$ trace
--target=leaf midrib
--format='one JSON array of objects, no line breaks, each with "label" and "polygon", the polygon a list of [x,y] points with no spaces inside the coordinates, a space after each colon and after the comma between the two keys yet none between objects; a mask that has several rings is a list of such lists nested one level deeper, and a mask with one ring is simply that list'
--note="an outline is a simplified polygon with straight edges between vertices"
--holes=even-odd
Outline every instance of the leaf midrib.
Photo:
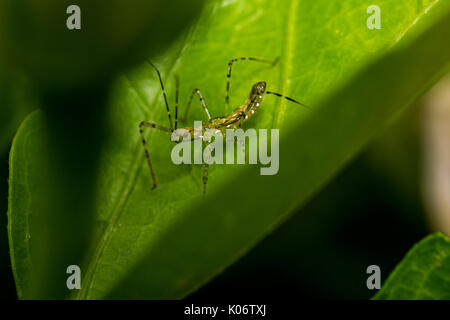
[{"label": "leaf midrib", "polygon": [[[298,4],[298,0],[291,0],[289,7],[286,32],[285,35],[286,38],[285,43],[285,47],[284,51],[286,56],[283,63],[282,79],[290,79],[292,72],[293,50],[293,38],[295,34],[295,25],[296,15]],[[286,107],[286,103],[285,99],[279,99],[278,106],[275,110],[275,115],[272,128],[278,128]],[[287,81],[281,81],[282,85],[281,87],[283,94],[288,95],[291,85],[291,81],[285,80]]]}]

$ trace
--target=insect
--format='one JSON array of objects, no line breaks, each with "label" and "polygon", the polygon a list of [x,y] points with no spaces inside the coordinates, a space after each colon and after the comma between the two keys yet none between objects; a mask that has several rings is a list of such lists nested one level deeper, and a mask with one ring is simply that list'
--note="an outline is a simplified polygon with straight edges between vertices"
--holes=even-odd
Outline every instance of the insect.
[{"label": "insect", "polygon": [[[195,88],[191,94],[182,120],[185,124],[194,95],[197,95],[209,121],[202,123],[202,130],[215,129],[223,132],[227,129],[234,129],[239,127],[248,120],[259,110],[264,94],[269,94],[286,99],[301,106],[310,108],[304,104],[291,98],[275,92],[266,91],[266,81],[261,81],[253,85],[248,98],[244,104],[237,108],[228,115],[212,118],[204,99],[199,89]],[[139,130],[146,158],[153,184],[152,191],[157,187],[156,178],[151,159],[146,139],[144,135],[143,127],[147,127],[171,133],[178,129],[178,110],[179,82],[178,77],[175,77],[176,83],[175,108],[175,121],[173,126],[172,119],[164,86],[160,73],[156,66],[149,60],[146,60],[156,72],[159,80],[169,121],[170,127],[161,126],[153,122],[143,121],[139,122]],[[225,102],[227,109],[229,105],[229,98],[231,74],[233,63],[242,60],[247,60],[267,64],[273,66],[277,63],[278,58],[272,61],[251,57],[241,57],[230,60],[228,65]],[[208,179],[208,171],[209,165],[203,162],[203,193],[205,193]],[[184,128],[193,139],[194,137],[194,128],[189,127]]]}]

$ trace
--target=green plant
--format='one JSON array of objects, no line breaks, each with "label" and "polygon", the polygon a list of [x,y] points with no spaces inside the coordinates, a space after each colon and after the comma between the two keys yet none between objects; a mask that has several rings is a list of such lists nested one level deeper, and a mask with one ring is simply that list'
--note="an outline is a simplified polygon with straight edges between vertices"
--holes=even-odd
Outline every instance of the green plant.
[{"label": "green plant", "polygon": [[[276,176],[260,176],[256,166],[211,166],[207,195],[203,198],[201,191],[200,168],[174,165],[170,162],[170,145],[167,135],[157,132],[148,135],[154,163],[160,183],[159,188],[152,192],[137,127],[141,120],[151,120],[165,125],[167,119],[156,77],[146,62],[135,70],[122,75],[115,81],[105,109],[107,116],[94,118],[108,124],[104,131],[108,136],[99,155],[98,176],[81,178],[95,197],[90,208],[77,207],[95,215],[78,224],[76,210],[59,210],[76,203],[77,175],[72,175],[74,186],[67,189],[71,194],[61,193],[61,204],[42,217],[48,203],[41,200],[48,196],[36,182],[47,180],[40,176],[46,167],[46,122],[53,118],[36,111],[24,121],[15,138],[10,155],[9,229],[11,254],[19,298],[40,295],[32,279],[42,276],[33,271],[32,261],[43,259],[30,253],[35,246],[66,254],[66,259],[55,264],[60,267],[70,259],[70,250],[78,250],[74,264],[79,264],[83,271],[82,289],[69,297],[78,299],[112,298],[181,298],[192,292],[236,260],[304,203],[328,181],[384,127],[398,116],[450,69],[450,52],[450,4],[445,1],[380,1],[384,19],[382,30],[368,30],[365,25],[367,4],[360,1],[290,1],[209,2],[191,31],[173,43],[171,49],[154,60],[162,69],[172,107],[174,98],[174,73],[181,79],[181,108],[183,108],[192,89],[200,88],[213,116],[224,115],[224,108],[226,62],[237,56],[255,56],[270,59],[281,56],[279,67],[267,68],[247,63],[235,63],[230,105],[237,106],[244,102],[253,83],[264,79],[274,91],[300,98],[313,108],[308,111],[266,95],[254,124],[256,128],[280,128],[280,170]],[[63,221],[77,221],[78,232],[33,236],[49,224],[55,228]],[[54,283],[50,272],[42,278],[58,288],[44,297],[66,296],[65,283]],[[192,108],[191,119],[203,119],[202,109]],[[52,254],[47,254],[42,266],[52,265]],[[57,167],[56,173],[65,169]]]},{"label": "green plant", "polygon": [[380,290],[374,298],[381,299],[450,299],[450,239],[442,234],[434,234],[424,239],[414,246],[393,272]]}]

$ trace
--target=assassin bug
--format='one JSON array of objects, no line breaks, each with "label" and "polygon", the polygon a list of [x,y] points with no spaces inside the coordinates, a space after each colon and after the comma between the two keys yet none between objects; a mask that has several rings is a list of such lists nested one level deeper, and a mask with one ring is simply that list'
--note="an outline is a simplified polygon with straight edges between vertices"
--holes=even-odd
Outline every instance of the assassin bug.
[{"label": "assassin bug", "polygon": [[[186,122],[188,114],[194,95],[197,95],[208,118],[208,121],[202,124],[202,130],[213,129],[223,132],[227,129],[234,129],[239,127],[253,116],[259,108],[264,94],[271,94],[280,97],[307,108],[309,107],[298,101],[278,93],[266,90],[266,82],[262,81],[253,85],[248,98],[245,103],[229,114],[224,116],[212,118],[204,99],[199,89],[197,88],[193,90],[189,99],[182,121]],[[164,86],[159,70],[151,61],[146,60],[156,72],[159,80],[168,116],[170,128],[161,126],[152,122],[142,121],[139,124],[139,130],[146,158],[153,184],[152,191],[157,187],[156,179],[143,130],[143,127],[148,127],[171,133],[178,129],[178,110],[179,82],[178,77],[175,77],[176,83],[175,110],[175,125],[173,126],[172,119]],[[229,104],[229,97],[231,73],[233,63],[242,60],[248,60],[268,64],[273,66],[277,63],[278,58],[272,61],[251,57],[240,57],[229,61],[228,66],[225,103],[228,108]],[[203,193],[205,193],[208,176],[208,164],[203,163]],[[185,127],[186,132],[194,139],[194,128],[190,127]]]}]

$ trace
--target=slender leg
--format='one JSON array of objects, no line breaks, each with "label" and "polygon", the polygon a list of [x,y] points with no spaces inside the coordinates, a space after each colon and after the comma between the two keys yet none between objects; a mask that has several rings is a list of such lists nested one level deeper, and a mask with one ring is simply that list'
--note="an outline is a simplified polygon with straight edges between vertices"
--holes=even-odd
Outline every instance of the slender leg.
[{"label": "slender leg", "polygon": [[269,64],[273,66],[277,63],[279,58],[278,57],[274,60],[272,61],[251,57],[241,57],[239,58],[235,58],[230,60],[228,64],[227,82],[226,87],[226,95],[225,99],[227,111],[229,111],[229,100],[230,82],[232,67],[233,63],[240,60],[246,60],[255,61],[257,62]]},{"label": "slender leg", "polygon": [[167,112],[169,120],[170,126],[170,131],[172,132],[174,131],[172,121],[169,107],[167,97],[163,83],[159,70],[156,67],[151,61],[147,59],[147,62],[153,67],[157,74],[159,79],[164,99]]},{"label": "slender leg", "polygon": [[197,94],[208,117],[208,120],[211,120],[211,118],[210,114],[203,97],[202,96],[199,89],[197,88],[193,90],[186,108],[185,113],[182,121],[186,123],[187,118],[191,103],[192,103],[193,98],[194,94]]},{"label": "slender leg", "polygon": [[145,137],[143,133],[143,126],[148,127],[171,133],[170,132],[172,131],[170,129],[156,124],[151,122],[146,122],[142,121],[139,125],[139,130],[141,137],[142,143],[144,148],[148,166],[149,168],[153,184],[152,190],[154,190],[157,186],[155,175],[152,165],[150,155],[148,150],[147,143]]},{"label": "slender leg", "polygon": [[206,192],[206,188],[208,179],[208,171],[209,165],[207,163],[203,163],[203,194],[207,193]]},{"label": "slender leg", "polygon": [[175,76],[176,85],[176,89],[175,106],[175,130],[177,129],[178,125],[178,110],[179,92],[179,80],[178,76]]}]

